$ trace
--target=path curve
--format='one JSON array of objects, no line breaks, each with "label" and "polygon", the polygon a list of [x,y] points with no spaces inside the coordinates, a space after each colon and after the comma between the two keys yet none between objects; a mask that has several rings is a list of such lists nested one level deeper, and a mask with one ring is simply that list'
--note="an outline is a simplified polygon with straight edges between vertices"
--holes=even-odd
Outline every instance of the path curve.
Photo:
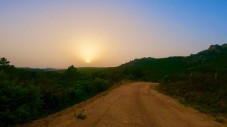
[{"label": "path curve", "polygon": [[[203,114],[191,108],[182,105],[172,98],[162,94],[158,92],[154,89],[157,83],[136,82],[138,83],[127,83],[116,88],[99,95],[85,102],[78,104],[60,112],[42,119],[34,121],[31,123],[25,125],[22,127],[226,127],[226,125],[215,122],[213,117]],[[86,115],[86,119],[82,120],[74,116],[81,113]]]}]

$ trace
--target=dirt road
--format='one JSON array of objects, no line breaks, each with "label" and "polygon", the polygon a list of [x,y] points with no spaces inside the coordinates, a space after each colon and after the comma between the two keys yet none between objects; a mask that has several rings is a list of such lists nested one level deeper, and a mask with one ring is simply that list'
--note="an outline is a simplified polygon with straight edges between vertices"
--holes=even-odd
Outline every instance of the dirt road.
[{"label": "dirt road", "polygon": [[[195,110],[184,106],[180,104],[175,100],[156,91],[154,88],[157,84],[153,83],[138,82],[136,83],[129,83],[116,88],[108,92],[91,99],[87,101],[74,106],[62,111],[58,113],[42,119],[34,121],[24,126],[25,127],[226,127],[226,125],[215,122],[213,117],[200,113]],[[85,114],[86,118],[83,120],[75,118],[76,114]]]}]

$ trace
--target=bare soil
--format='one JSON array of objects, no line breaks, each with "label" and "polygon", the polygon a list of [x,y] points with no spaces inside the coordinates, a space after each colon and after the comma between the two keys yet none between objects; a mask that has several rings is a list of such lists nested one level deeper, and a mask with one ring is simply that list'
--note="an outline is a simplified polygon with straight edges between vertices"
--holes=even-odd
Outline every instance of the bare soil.
[{"label": "bare soil", "polygon": [[[179,103],[174,99],[168,96],[164,95],[160,93],[155,90],[156,83],[136,82],[138,83],[126,83],[116,88],[110,90],[79,104],[73,106],[69,108],[55,114],[39,120],[36,120],[30,123],[24,125],[21,127],[227,127],[227,125],[216,122],[213,117],[193,109],[185,106]],[[78,114],[86,117],[83,119],[77,119]]]}]

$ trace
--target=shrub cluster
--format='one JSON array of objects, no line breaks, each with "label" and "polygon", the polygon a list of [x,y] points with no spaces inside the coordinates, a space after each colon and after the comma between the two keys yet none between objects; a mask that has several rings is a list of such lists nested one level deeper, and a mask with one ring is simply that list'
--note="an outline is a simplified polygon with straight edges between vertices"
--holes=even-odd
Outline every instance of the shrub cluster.
[{"label": "shrub cluster", "polygon": [[158,89],[172,96],[174,96],[178,98],[182,103],[190,105],[198,109],[203,112],[207,112],[214,115],[220,114],[224,114],[227,118],[227,90],[226,79],[215,79],[214,75],[210,74],[197,74],[199,75],[185,77],[184,79],[163,81],[159,86]]},{"label": "shrub cluster", "polygon": [[9,64],[8,60],[4,58],[3,60],[0,60],[0,126],[12,126],[17,124],[21,124],[55,112],[67,107],[85,100],[107,89],[112,85],[113,81],[106,78],[104,78],[108,76],[101,77],[97,77],[90,75],[86,75],[79,72],[74,66],[70,66],[67,70],[53,71],[40,70],[28,69],[19,69]]}]

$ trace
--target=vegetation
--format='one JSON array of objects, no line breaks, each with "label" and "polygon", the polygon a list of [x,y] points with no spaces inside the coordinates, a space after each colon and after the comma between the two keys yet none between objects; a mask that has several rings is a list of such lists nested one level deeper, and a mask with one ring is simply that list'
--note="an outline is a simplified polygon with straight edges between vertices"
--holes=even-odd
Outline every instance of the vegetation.
[{"label": "vegetation", "polygon": [[[208,49],[196,54],[193,54],[187,57],[172,57],[156,59],[154,58],[145,58],[133,60],[118,67],[110,68],[77,68],[72,65],[65,70],[41,69],[16,68],[5,58],[0,58],[0,126],[10,126],[27,122],[55,112],[67,107],[85,100],[97,94],[110,88],[112,84],[122,80],[145,81],[161,82],[158,89],[163,92],[179,99],[182,103],[193,106],[201,111],[216,115],[220,114],[227,118],[227,58],[227,43],[221,46],[217,45],[213,45]],[[82,114],[75,116],[80,119],[87,117]],[[223,120],[222,116],[218,117],[217,121],[221,121]]]},{"label": "vegetation", "polygon": [[105,76],[99,76],[99,74],[94,74],[88,75],[84,73],[80,73],[74,66],[70,66],[67,70],[54,71],[50,71],[38,69],[24,69],[16,68],[10,64],[10,62],[5,58],[1,58],[0,63],[0,126],[12,126],[16,124],[21,124],[29,121],[60,110],[73,104],[78,103],[87,99],[95,95],[100,92],[104,91],[110,87],[115,81],[111,80]]},{"label": "vegetation", "polygon": [[223,115],[227,117],[227,80],[227,43],[221,46],[217,45],[213,45],[208,49],[203,51],[196,54],[193,54],[187,57],[172,57],[157,59],[152,58],[148,58],[136,59],[128,63],[124,64],[120,66],[122,73],[126,75],[128,79],[148,81],[156,81],[161,82],[158,89],[163,92],[179,99],[182,103],[193,106],[203,112],[209,113],[215,115]]},{"label": "vegetation", "polygon": [[80,113],[74,116],[78,119],[84,120],[86,117],[86,115],[84,113]]},{"label": "vegetation", "polygon": [[216,115],[220,114],[227,115],[227,97],[226,99],[227,91],[226,80],[215,80],[215,79],[214,75],[205,74],[207,75],[199,74],[195,75],[197,76],[193,76],[183,77],[186,79],[181,79],[173,81],[165,81],[160,84],[159,89],[163,91],[168,94],[178,98],[182,103],[193,106],[203,112],[207,112]]}]

